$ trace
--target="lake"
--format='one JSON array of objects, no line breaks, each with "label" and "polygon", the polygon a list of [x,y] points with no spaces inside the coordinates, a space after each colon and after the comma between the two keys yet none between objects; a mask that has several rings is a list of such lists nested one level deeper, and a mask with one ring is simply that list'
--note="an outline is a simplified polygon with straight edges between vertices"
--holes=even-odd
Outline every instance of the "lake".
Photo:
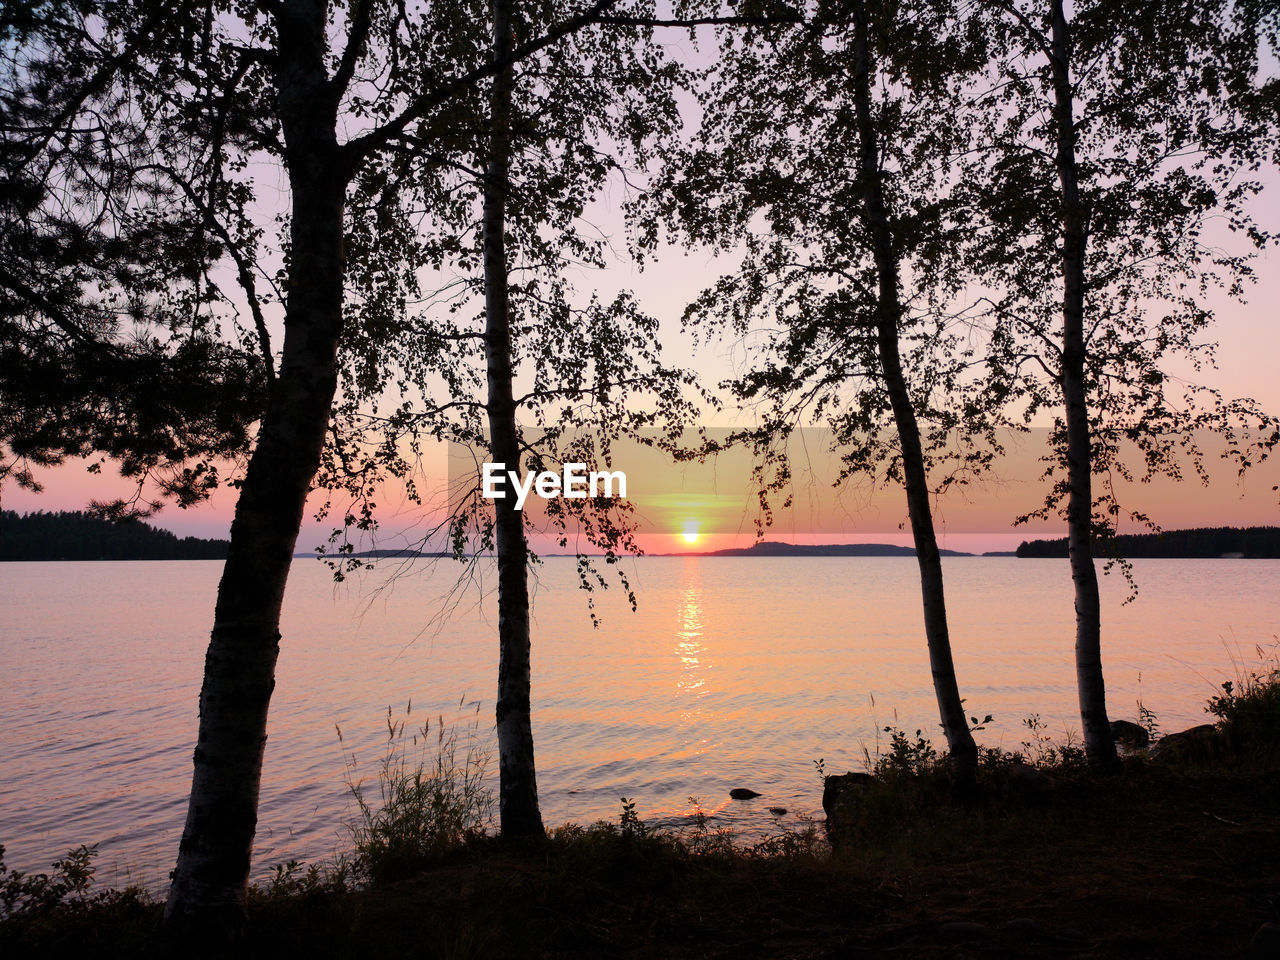
[{"label": "lake", "polygon": [[[913,558],[653,558],[626,562],[640,605],[634,614],[617,587],[593,593],[602,624],[593,630],[571,558],[547,558],[538,568],[534,601],[534,726],[543,814],[547,826],[617,817],[622,796],[635,799],[640,816],[671,826],[686,823],[694,797],[719,825],[756,835],[778,829],[766,807],[786,807],[785,824],[821,814],[815,759],[824,758],[828,773],[863,768],[864,747],[873,757],[887,724],[937,733]],[[198,693],[220,562],[0,563],[0,835],[9,868],[39,870],[79,843],[100,843],[99,879],[163,889],[185,816]],[[255,876],[288,859],[323,859],[348,844],[345,823],[353,813],[347,779],[373,780],[386,743],[387,710],[412,726],[440,716],[489,747],[496,668],[496,575],[486,560],[459,585],[460,564],[387,561],[338,585],[320,562],[298,559],[291,573],[265,762]],[[1256,660],[1255,644],[1274,651],[1280,611],[1280,560],[1139,560],[1133,564],[1140,595],[1130,605],[1120,576],[1104,577],[1104,653],[1111,717],[1135,719],[1139,696],[1168,732],[1207,720],[1202,704],[1221,682]],[[1072,591],[1066,560],[944,559],[957,670],[970,713],[995,715],[979,742],[1015,749],[1026,733],[1022,720],[1036,713],[1054,737],[1079,736],[1074,684]],[[730,801],[728,790],[741,785],[762,793],[758,801]]]}]

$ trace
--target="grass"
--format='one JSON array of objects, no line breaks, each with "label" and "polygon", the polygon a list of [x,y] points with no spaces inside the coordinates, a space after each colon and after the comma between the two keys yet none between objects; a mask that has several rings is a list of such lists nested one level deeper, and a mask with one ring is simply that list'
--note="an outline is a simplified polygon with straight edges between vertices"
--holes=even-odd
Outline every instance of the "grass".
[{"label": "grass", "polygon": [[430,720],[409,730],[410,703],[403,718],[394,718],[389,707],[386,720],[387,738],[377,777],[377,800],[372,800],[353,759],[348,765],[348,785],[359,813],[351,828],[354,852],[351,867],[356,879],[381,885],[407,877],[464,849],[485,837],[492,828],[494,800],[485,783],[489,756],[480,748],[477,734],[478,712],[468,728],[462,731],[438,718],[433,730]]},{"label": "grass", "polygon": [[[826,958],[890,955],[897,957],[1209,957],[1241,955],[1259,924],[1280,921],[1280,813],[1275,745],[1280,726],[1280,664],[1260,658],[1258,667],[1242,670],[1209,701],[1222,749],[1193,763],[1174,754],[1126,757],[1121,776],[1089,777],[1078,744],[1053,742],[1037,718],[1028,718],[1019,751],[982,751],[978,790],[960,799],[948,787],[945,757],[922,735],[891,727],[866,763],[873,776],[836,815],[834,849],[818,823],[745,844],[696,813],[688,830],[652,831],[624,799],[617,820],[555,828],[542,842],[505,842],[490,833],[493,806],[474,732],[437,722],[414,728],[388,713],[386,749],[373,783],[348,772],[357,811],[348,858],[325,866],[282,865],[272,880],[253,889],[249,935],[234,956],[413,957],[443,960],[585,957],[739,958],[747,956]],[[25,876],[4,870],[0,954],[9,956],[168,956],[155,934],[160,908],[137,891],[92,891],[93,851],[80,848],[47,875]]]}]

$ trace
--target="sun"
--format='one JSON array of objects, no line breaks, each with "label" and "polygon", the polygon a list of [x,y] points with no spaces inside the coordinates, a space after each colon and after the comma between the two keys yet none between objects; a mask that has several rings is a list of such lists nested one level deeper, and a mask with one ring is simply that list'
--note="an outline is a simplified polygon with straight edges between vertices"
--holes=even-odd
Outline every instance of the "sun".
[{"label": "sun", "polygon": [[699,538],[699,524],[695,521],[687,521],[684,525],[682,536],[684,541],[689,544],[693,544],[697,542]]}]

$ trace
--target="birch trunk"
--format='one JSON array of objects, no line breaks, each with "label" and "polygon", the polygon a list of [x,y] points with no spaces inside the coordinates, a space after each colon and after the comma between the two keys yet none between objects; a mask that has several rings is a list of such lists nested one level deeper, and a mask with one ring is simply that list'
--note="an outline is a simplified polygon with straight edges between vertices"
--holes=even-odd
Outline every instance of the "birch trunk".
[{"label": "birch trunk", "polygon": [[862,216],[872,242],[878,285],[875,322],[880,366],[899,438],[909,517],[920,571],[924,621],[933,685],[948,746],[952,776],[959,785],[970,785],[976,777],[977,751],[960,698],[950,644],[941,561],[931,511],[921,436],[901,363],[899,340],[901,309],[899,267],[883,196],[880,172],[878,138],[871,109],[871,70],[868,25],[861,7],[854,16],[855,42],[854,97],[859,139],[858,174],[864,185]]},{"label": "birch trunk", "polygon": [[1061,196],[1062,256],[1062,363],[1061,376],[1067,437],[1068,502],[1067,507],[1069,559],[1074,586],[1076,621],[1075,651],[1078,693],[1087,759],[1091,767],[1102,770],[1115,768],[1119,762],[1107,715],[1100,645],[1100,604],[1097,574],[1092,554],[1092,455],[1085,381],[1084,293],[1087,222],[1079,193],[1069,31],[1061,0],[1051,0],[1051,58],[1055,100],[1056,160]]},{"label": "birch trunk", "polygon": [[279,16],[279,102],[292,194],[291,253],[281,363],[240,492],[231,529],[230,546],[218,592],[199,705],[200,716],[189,808],[165,910],[166,925],[193,937],[233,938],[242,926],[257,812],[268,711],[280,641],[280,610],[307,494],[319,465],[336,384],[336,355],[342,320],[343,272],[342,239],[347,173],[335,139],[335,101],[325,87],[323,3],[284,5]]},{"label": "birch trunk", "polygon": [[[498,572],[499,665],[496,728],[499,753],[499,796],[500,828],[503,836],[543,836],[544,830],[539,809],[531,721],[531,649],[527,549],[522,515],[509,493],[505,499],[495,499],[495,532]],[[483,201],[483,231],[486,315],[485,341],[488,391],[487,404],[492,462],[504,464],[507,471],[520,471],[520,455],[513,390],[512,341],[509,319],[509,284],[505,237],[506,204],[509,176],[512,71],[508,68],[495,75],[490,104],[490,132]],[[511,51],[511,8],[507,0],[492,0],[494,61],[505,59]]]}]

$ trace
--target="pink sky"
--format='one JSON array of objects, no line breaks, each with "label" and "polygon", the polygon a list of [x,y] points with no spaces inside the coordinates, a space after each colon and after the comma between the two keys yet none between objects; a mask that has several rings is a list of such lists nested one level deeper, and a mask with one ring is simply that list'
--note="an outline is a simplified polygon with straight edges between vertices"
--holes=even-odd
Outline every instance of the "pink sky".
[{"label": "pink sky", "polygon": [[[643,272],[628,262],[574,278],[579,290],[597,290],[604,299],[623,289],[633,289],[644,308],[662,320],[665,361],[697,370],[703,383],[711,386],[741,370],[743,351],[730,342],[693,346],[678,324],[683,307],[732,262],[668,247]],[[1211,302],[1218,314],[1212,335],[1219,342],[1218,369],[1195,373],[1173,370],[1220,389],[1226,397],[1253,397],[1271,414],[1280,414],[1280,379],[1275,375],[1280,342],[1280,254],[1272,248],[1254,262],[1258,278],[1243,305],[1220,296]],[[1280,511],[1270,487],[1280,482],[1280,471],[1271,463],[1241,482],[1219,467],[1210,486],[1162,482],[1125,491],[1125,500],[1166,528],[1214,525],[1264,525],[1280,523]],[[797,509],[780,518],[768,538],[823,542],[909,542],[900,490],[869,492],[858,486],[830,503],[824,480],[817,478],[796,492]],[[968,500],[953,496],[938,506],[938,525],[946,547],[964,550],[1011,549],[1024,538],[1062,533],[1060,523],[1013,529],[1009,524],[1015,515],[1033,508],[1041,495],[1034,471],[1023,463],[998,480],[964,490]],[[37,495],[8,484],[0,493],[3,508],[19,511],[79,509],[92,498],[109,499],[129,491],[107,468],[101,476],[87,473],[84,463],[73,462],[38,474],[46,492]],[[655,533],[644,540],[645,548],[659,553],[690,548],[681,540],[677,504],[656,509],[652,496],[678,494],[681,480],[675,466],[651,463],[635,478],[648,493],[634,494]],[[205,505],[183,511],[169,506],[152,521],[182,535],[225,537],[229,527],[234,491],[223,490]],[[750,500],[742,490],[717,503],[714,523],[702,517],[702,538],[694,550],[749,543],[754,536]],[[432,514],[404,500],[403,493],[388,489],[379,500],[383,540],[389,545],[414,539]],[[1280,222],[1280,182],[1271,182],[1256,204],[1255,217],[1261,224]],[[307,521],[297,545],[307,551],[325,540],[332,525]],[[419,484],[425,491],[445,486],[446,460],[443,453]],[[615,246],[624,246],[623,227],[604,210],[601,223],[615,234]],[[722,412],[710,421],[711,426],[732,426],[736,421],[733,412]]]},{"label": "pink sky", "polygon": [[[655,452],[618,449],[611,467],[627,472],[629,495],[642,529],[641,546],[649,553],[697,551],[748,545],[754,541],[757,510],[749,481],[750,455],[722,456],[716,465],[672,465]],[[791,508],[778,508],[766,539],[803,543],[911,543],[902,490],[855,479],[836,491],[831,486],[836,459],[819,448],[817,431],[806,436],[807,454],[794,460]],[[1061,521],[1038,522],[1014,528],[1012,519],[1035,508],[1044,495],[1037,458],[1044,446],[1042,431],[1011,441],[1009,452],[985,479],[947,494],[935,502],[935,520],[945,548],[974,552],[1014,549],[1021,540],[1063,534]],[[1146,512],[1163,528],[1280,524],[1280,512],[1273,486],[1280,483],[1280,460],[1267,462],[1241,479],[1222,461],[1210,460],[1210,484],[1159,479],[1149,484],[1120,484],[1116,491],[1123,505]],[[419,486],[428,500],[424,506],[407,501],[402,487],[385,486],[377,498],[380,529],[377,542],[363,541],[360,546],[400,547],[418,544],[443,514],[446,461],[443,451],[428,462]],[[88,500],[128,493],[118,477],[90,474],[76,463],[44,473],[45,493],[38,495],[10,488],[4,492],[4,508],[22,511],[81,508]],[[223,537],[228,531],[235,491],[222,490],[207,504],[184,511],[168,506],[152,522],[186,536]],[[297,544],[300,552],[312,550],[327,539],[333,524],[312,522],[310,515]],[[546,536],[533,538],[535,549],[545,553],[563,551]],[[340,517],[346,505],[336,499],[333,514]],[[530,500],[530,517],[538,517],[536,497]],[[697,540],[690,544],[683,535],[696,530]],[[318,495],[312,497],[312,511],[324,500]]]}]

